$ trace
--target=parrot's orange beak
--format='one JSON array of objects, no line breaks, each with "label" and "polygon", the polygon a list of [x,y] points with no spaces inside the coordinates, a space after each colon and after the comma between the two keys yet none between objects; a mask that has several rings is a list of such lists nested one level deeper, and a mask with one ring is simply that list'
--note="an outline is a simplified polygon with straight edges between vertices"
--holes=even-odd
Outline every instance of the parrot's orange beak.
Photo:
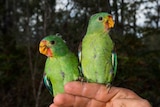
[{"label": "parrot's orange beak", "polygon": [[105,18],[104,23],[105,27],[107,30],[113,28],[114,27],[114,23],[113,19],[111,15],[110,15],[106,17]]},{"label": "parrot's orange beak", "polygon": [[46,40],[42,40],[39,45],[39,52],[42,54],[46,55],[48,57],[52,57],[53,55],[51,50],[48,46],[47,48],[47,41]]}]

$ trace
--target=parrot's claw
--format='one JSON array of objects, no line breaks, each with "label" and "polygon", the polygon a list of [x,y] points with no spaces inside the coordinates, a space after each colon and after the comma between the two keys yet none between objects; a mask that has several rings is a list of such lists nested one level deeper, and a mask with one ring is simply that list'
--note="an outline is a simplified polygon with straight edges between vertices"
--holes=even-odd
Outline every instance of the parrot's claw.
[{"label": "parrot's claw", "polygon": [[108,94],[111,88],[111,84],[109,82],[107,85],[106,83],[106,87],[108,92]]},{"label": "parrot's claw", "polygon": [[78,81],[80,81],[83,86],[84,81],[85,82],[86,82],[84,77],[80,77],[79,76]]},{"label": "parrot's claw", "polygon": [[85,80],[82,76],[80,80],[82,85],[84,85],[82,84],[86,81]]},{"label": "parrot's claw", "polygon": [[77,80],[75,81],[79,81],[83,82],[84,80],[84,78],[80,76],[79,76]]}]

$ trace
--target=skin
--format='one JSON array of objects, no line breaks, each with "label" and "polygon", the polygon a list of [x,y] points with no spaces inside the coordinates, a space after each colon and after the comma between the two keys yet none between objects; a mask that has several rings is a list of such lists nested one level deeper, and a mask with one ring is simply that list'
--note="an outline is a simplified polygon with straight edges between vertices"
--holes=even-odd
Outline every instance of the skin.
[{"label": "skin", "polygon": [[65,85],[65,93],[61,94],[58,94],[54,99],[54,103],[49,106],[52,107],[151,107],[150,103],[146,100],[140,97],[135,93],[132,91],[128,89],[116,87],[111,87],[111,88],[108,93],[108,91],[104,85],[93,83],[88,83],[74,82],[70,82]]}]

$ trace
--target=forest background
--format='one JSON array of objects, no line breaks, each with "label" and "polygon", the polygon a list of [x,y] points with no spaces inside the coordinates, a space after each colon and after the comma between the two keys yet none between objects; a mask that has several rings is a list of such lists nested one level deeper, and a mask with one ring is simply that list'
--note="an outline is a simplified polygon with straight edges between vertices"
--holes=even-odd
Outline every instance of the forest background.
[{"label": "forest background", "polygon": [[116,49],[118,56],[118,68],[117,75],[113,84],[114,86],[125,87],[131,89],[144,98],[150,101],[151,104],[155,107],[160,107],[160,31],[160,0],[56,0],[1,0],[0,3],[0,106],[5,107],[45,107],[52,103],[52,97],[44,86],[42,80],[45,61],[46,57],[40,54],[38,50],[39,43],[42,38],[50,34],[54,34],[59,33],[66,42],[70,49],[76,54],[78,46],[85,34],[89,18],[92,14],[103,11],[111,13],[115,21],[115,27],[111,31],[110,35],[115,43]]}]

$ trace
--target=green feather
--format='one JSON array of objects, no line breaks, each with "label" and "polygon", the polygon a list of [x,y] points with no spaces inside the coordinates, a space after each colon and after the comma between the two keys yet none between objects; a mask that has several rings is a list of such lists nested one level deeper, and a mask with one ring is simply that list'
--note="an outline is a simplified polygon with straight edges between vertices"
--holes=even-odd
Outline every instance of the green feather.
[{"label": "green feather", "polygon": [[106,84],[110,84],[112,81],[115,75],[117,67],[117,57],[115,53],[114,55],[114,61],[116,62],[112,62],[112,53],[114,46],[114,44],[108,33],[110,29],[107,29],[108,25],[109,18],[111,15],[107,13],[98,13],[90,17],[89,23],[86,34],[83,39],[82,44],[81,61],[82,69],[85,79],[89,82],[93,82]]},{"label": "green feather", "polygon": [[[76,80],[79,78],[78,64],[78,60],[76,56],[72,53],[70,51],[61,37],[53,35],[45,37],[42,41],[46,41],[46,46],[43,48],[45,49],[41,49],[42,51],[47,48],[50,49],[53,55],[54,56],[48,56],[47,61],[46,59],[45,69],[45,73],[47,77],[47,80],[51,82],[52,89],[51,93],[54,93],[54,97],[55,96],[60,93],[63,93],[64,91],[64,85],[68,82]],[[49,89],[50,91],[50,88]]]}]

